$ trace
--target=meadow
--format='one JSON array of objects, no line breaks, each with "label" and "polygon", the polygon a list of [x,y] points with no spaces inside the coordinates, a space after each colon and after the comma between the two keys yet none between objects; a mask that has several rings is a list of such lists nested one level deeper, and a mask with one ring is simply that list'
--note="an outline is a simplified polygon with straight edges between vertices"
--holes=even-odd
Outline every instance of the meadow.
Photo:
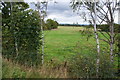
[{"label": "meadow", "polygon": [[[44,77],[53,78],[58,78],[62,77],[64,78],[69,76],[66,76],[67,72],[65,71],[60,71],[62,70],[66,70],[66,68],[62,67],[62,69],[58,70],[59,69],[54,69],[54,67],[57,66],[57,67],[61,65],[58,64],[62,64],[70,59],[72,56],[78,54],[76,53],[81,53],[81,54],[94,56],[94,54],[92,54],[92,51],[96,52],[96,42],[94,37],[94,33],[90,33],[93,35],[88,39],[90,40],[87,40],[89,32],[87,35],[87,33],[83,34],[82,31],[86,29],[83,27],[76,27],[72,26],[70,27],[64,26],[59,26],[58,29],[48,30],[44,31],[45,38],[45,56],[44,54],[45,64],[43,68],[43,66],[38,69],[32,68],[21,67],[21,65],[17,64],[11,64],[13,63],[6,60],[3,60],[3,77],[7,78],[8,77],[20,77],[27,78],[25,77],[34,78],[46,78]],[[108,50],[108,44],[102,41],[102,43],[100,40],[101,44],[101,49],[106,50],[104,51]],[[54,64],[48,63],[51,61],[55,61]],[[47,67],[52,66],[53,66],[53,69],[50,68],[50,69]],[[104,36],[100,35],[98,36],[102,37]],[[91,30],[90,28],[91,32],[93,32],[92,29]],[[62,72],[62,76],[61,74]],[[54,70],[54,73],[53,71]]]},{"label": "meadow", "polygon": [[[58,61],[62,61],[67,60],[67,58],[75,54],[76,54],[76,52],[77,46],[81,47],[84,52],[87,53],[92,49],[94,49],[96,45],[96,42],[94,37],[94,33],[92,33],[92,35],[89,39],[88,41],[87,38],[87,33],[85,34],[80,33],[84,30],[86,29],[83,27],[76,27],[72,26],[70,27],[64,26],[66,27],[62,26],[59,26],[58,29],[54,29],[49,31],[45,31],[44,35],[45,33],[45,58],[46,60],[57,59]],[[102,45],[101,43],[102,48],[106,48],[107,44],[106,43],[102,41]],[[103,37],[102,35],[99,36]]]}]

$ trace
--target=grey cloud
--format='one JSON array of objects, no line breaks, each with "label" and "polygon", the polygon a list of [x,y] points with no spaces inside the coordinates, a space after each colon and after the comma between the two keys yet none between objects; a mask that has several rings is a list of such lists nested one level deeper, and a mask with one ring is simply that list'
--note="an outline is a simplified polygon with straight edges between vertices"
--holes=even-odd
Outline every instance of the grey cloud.
[{"label": "grey cloud", "polygon": [[[80,24],[84,24],[84,21],[81,19],[80,18],[76,13],[73,13],[72,9],[70,7],[70,1],[69,0],[65,0],[65,2],[62,0],[57,0],[58,3],[49,2],[48,5],[47,13],[48,17],[47,15],[46,19],[51,18],[51,19],[55,19],[59,22],[57,23],[65,23],[72,24],[78,22]],[[33,10],[35,8],[34,5],[30,5],[30,6]]]},{"label": "grey cloud", "polygon": [[69,17],[73,16],[73,12],[71,8],[70,7],[69,2],[59,2],[56,4],[52,3],[54,4],[49,4],[48,7],[48,12],[47,10],[48,15],[53,15],[60,14],[65,17]]}]

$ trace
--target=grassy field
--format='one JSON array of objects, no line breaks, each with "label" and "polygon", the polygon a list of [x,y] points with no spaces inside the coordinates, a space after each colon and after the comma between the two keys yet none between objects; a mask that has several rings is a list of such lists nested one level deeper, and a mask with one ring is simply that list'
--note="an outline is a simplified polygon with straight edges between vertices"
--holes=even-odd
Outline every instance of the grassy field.
[{"label": "grassy field", "polygon": [[[65,78],[69,77],[65,74],[69,73],[67,72],[65,67],[61,67],[61,68],[59,71],[57,68],[55,69],[55,64],[57,67],[58,66],[59,68],[59,63],[60,65],[66,61],[67,61],[75,54],[79,53],[85,55],[89,55],[93,56],[92,52],[93,53],[96,52],[96,42],[94,37],[94,33],[92,33],[92,35],[87,42],[87,33],[83,34],[81,32],[86,28],[80,27],[67,27],[59,26],[58,29],[50,30],[44,32],[45,38],[45,55],[44,59],[47,64],[47,67],[46,64],[42,66],[44,67],[40,68],[36,68],[38,69],[32,68],[28,68],[17,64],[13,64],[12,62],[5,60],[3,60],[3,76],[4,78],[15,77],[32,78]],[[109,51],[108,46],[109,45],[104,42],[102,40],[102,42],[100,41],[101,45],[100,43],[101,50]],[[52,60],[50,59],[55,60],[56,63],[54,64],[51,65],[54,67],[48,66],[52,64],[48,62]],[[98,35],[102,38],[104,37],[102,35]]]},{"label": "grassy field", "polygon": [[[81,27],[67,27],[59,26],[58,29],[53,30],[49,31],[45,31],[45,60],[57,59],[59,61],[63,61],[68,59],[68,57],[73,56],[71,55],[76,54],[78,52],[82,52],[79,50],[84,50],[84,53],[88,54],[90,51],[90,50],[95,48],[96,44],[96,42],[94,36],[94,32],[93,35],[87,42],[87,36],[80,33],[80,31],[81,31],[85,28]],[[106,43],[102,42],[102,47],[104,46],[105,48]],[[77,50],[78,47],[78,46],[82,49],[79,49]],[[78,51],[76,52],[76,50]]]}]

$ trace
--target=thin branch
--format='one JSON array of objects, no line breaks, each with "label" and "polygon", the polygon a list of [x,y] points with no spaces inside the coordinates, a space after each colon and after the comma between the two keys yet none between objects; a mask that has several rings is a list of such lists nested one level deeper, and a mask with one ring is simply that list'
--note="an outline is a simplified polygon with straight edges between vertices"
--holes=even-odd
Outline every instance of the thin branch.
[{"label": "thin branch", "polygon": [[110,32],[105,32],[109,35],[107,36],[112,36],[108,33]]},{"label": "thin branch", "polygon": [[105,11],[105,14],[99,10],[100,13],[107,19],[107,23],[110,22],[110,21],[107,14],[108,14],[108,10],[106,13]]},{"label": "thin branch", "polygon": [[104,20],[107,24],[109,22],[107,21],[103,18],[102,18],[98,15],[97,14],[98,18],[100,18],[103,22]]},{"label": "thin branch", "polygon": [[110,39],[106,36],[105,35],[102,31],[99,30],[99,31],[110,43]]},{"label": "thin branch", "polygon": [[98,38],[101,40],[109,44],[110,42],[104,39],[102,39]]},{"label": "thin branch", "polygon": [[118,2],[117,4],[117,0],[116,0],[115,7],[113,9],[113,14],[115,12]]},{"label": "thin branch", "polygon": [[103,8],[105,5],[101,7],[102,6],[97,5],[106,15],[107,11],[106,13],[105,10]]}]

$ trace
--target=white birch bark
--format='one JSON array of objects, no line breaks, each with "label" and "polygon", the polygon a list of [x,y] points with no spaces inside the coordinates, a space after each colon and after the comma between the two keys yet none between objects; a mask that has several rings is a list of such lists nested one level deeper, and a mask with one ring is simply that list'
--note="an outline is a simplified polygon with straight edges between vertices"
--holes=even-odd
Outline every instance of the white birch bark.
[{"label": "white birch bark", "polygon": [[[42,37],[41,35],[42,41],[42,58],[41,56],[42,60],[42,64],[44,64],[44,36],[43,25],[44,17],[45,13],[43,12],[46,12],[47,8],[47,3],[46,1],[46,5],[42,5],[42,3],[41,2],[37,2],[37,6],[39,13],[41,21],[41,31]],[[44,4],[44,3],[43,2],[43,4]],[[42,8],[41,9],[41,7],[42,7]]]},{"label": "white birch bark", "polygon": [[42,37],[41,35],[42,39],[42,64],[44,64],[44,38],[43,25],[43,20],[41,18],[41,29]]},{"label": "white birch bark", "polygon": [[93,3],[95,3],[94,8],[94,12],[95,10],[94,15],[95,15],[94,20],[94,32],[96,40],[97,48],[97,54],[96,67],[96,72],[97,72],[96,76],[98,77],[99,69],[100,57],[100,47],[98,35],[97,31],[96,22],[97,17],[96,12],[96,2]]},{"label": "white birch bark", "polygon": [[114,52],[114,27],[113,22],[110,27],[110,37],[111,41],[110,44],[110,58],[111,62],[113,62],[114,54],[113,56]]},{"label": "white birch bark", "polygon": [[[94,33],[96,41],[97,54],[96,65],[96,76],[99,77],[98,74],[99,74],[99,70],[100,58],[100,45],[97,31],[97,25],[96,27],[97,21],[96,23],[97,19],[96,8],[96,2],[94,2],[94,12],[95,10],[94,14],[94,18],[91,11],[91,16],[94,24],[93,28],[94,26]],[[82,2],[85,7],[84,1]]]},{"label": "white birch bark", "polygon": [[40,2],[38,2],[38,8],[41,21],[40,23],[41,25],[41,32],[42,44],[42,58],[41,56],[42,60],[42,64],[44,64],[44,38],[43,25],[43,20],[42,11],[40,10],[41,4],[40,6]]},{"label": "white birch bark", "polygon": [[[113,64],[113,62],[114,54],[113,56],[114,52],[114,19],[113,15],[114,17],[113,8],[112,10],[113,6],[112,8],[110,4],[106,7],[108,7],[110,16],[109,29],[110,27],[110,59]],[[110,3],[110,2],[109,1],[109,3]],[[114,3],[113,2],[113,4],[114,4]]]}]

